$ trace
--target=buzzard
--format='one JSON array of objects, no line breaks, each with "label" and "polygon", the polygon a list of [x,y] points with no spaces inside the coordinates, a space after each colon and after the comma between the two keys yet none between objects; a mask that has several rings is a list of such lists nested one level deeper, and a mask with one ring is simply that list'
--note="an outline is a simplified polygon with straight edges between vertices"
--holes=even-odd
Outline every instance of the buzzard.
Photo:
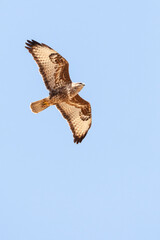
[{"label": "buzzard", "polygon": [[38,113],[52,105],[55,105],[61,113],[63,117],[67,120],[71,129],[73,133],[74,141],[77,144],[83,140],[91,126],[92,119],[91,114],[91,107],[90,103],[86,101],[78,95],[79,91],[84,87],[84,83],[73,83],[70,78],[69,73],[69,65],[66,59],[61,56],[61,55],[51,48],[43,43],[41,44],[33,40],[27,40],[25,48],[26,47],[32,55],[39,67],[39,70],[42,76],[47,89],[49,90],[49,96],[41,100],[34,102],[30,105],[32,112]]}]

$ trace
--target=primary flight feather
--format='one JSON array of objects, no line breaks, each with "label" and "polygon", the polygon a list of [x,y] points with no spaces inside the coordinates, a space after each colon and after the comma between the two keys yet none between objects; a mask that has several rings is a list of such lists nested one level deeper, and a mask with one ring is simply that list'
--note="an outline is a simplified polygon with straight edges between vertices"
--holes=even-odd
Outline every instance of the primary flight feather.
[{"label": "primary flight feather", "polygon": [[51,48],[43,43],[41,44],[33,40],[31,41],[27,40],[25,48],[26,47],[32,55],[39,67],[40,72],[42,76],[47,89],[49,90],[49,97],[43,99],[30,104],[31,109],[34,113],[38,113],[50,106],[55,105],[61,113],[66,120],[67,120],[72,131],[73,132],[74,142],[78,143],[82,141],[86,135],[88,131],[91,126],[92,119],[91,114],[91,107],[90,103],[86,101],[78,95],[79,91],[84,87],[84,83],[72,83],[69,74],[69,65],[66,59],[61,56],[61,55]]}]

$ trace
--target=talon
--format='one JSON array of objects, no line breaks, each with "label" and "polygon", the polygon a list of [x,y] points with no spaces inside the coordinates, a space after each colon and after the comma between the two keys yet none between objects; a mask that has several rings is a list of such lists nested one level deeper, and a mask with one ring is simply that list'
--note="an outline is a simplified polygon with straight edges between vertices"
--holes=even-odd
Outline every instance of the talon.
[{"label": "talon", "polygon": [[49,106],[49,103],[47,102],[43,102],[43,105],[46,106],[46,105]]}]

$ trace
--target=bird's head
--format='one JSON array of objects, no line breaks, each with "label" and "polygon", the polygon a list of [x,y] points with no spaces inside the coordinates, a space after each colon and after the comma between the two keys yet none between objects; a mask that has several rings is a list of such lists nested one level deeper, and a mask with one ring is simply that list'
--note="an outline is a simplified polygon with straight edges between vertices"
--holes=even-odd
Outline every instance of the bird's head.
[{"label": "bird's head", "polygon": [[77,88],[79,88],[80,90],[86,85],[83,83],[75,83]]},{"label": "bird's head", "polygon": [[77,95],[85,85],[84,83],[71,83],[71,90],[70,95],[73,97]]},{"label": "bird's head", "polygon": [[76,89],[76,90],[80,91],[85,85],[84,83],[72,83],[72,88]]}]

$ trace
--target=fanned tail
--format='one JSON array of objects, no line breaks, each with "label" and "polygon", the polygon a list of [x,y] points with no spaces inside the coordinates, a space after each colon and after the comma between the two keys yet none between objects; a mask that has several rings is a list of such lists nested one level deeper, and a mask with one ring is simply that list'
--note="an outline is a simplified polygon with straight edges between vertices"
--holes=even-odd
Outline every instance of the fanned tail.
[{"label": "fanned tail", "polygon": [[51,105],[50,102],[49,98],[45,98],[41,100],[39,100],[30,104],[30,109],[31,107],[32,112],[37,113],[38,113],[49,107]]}]

